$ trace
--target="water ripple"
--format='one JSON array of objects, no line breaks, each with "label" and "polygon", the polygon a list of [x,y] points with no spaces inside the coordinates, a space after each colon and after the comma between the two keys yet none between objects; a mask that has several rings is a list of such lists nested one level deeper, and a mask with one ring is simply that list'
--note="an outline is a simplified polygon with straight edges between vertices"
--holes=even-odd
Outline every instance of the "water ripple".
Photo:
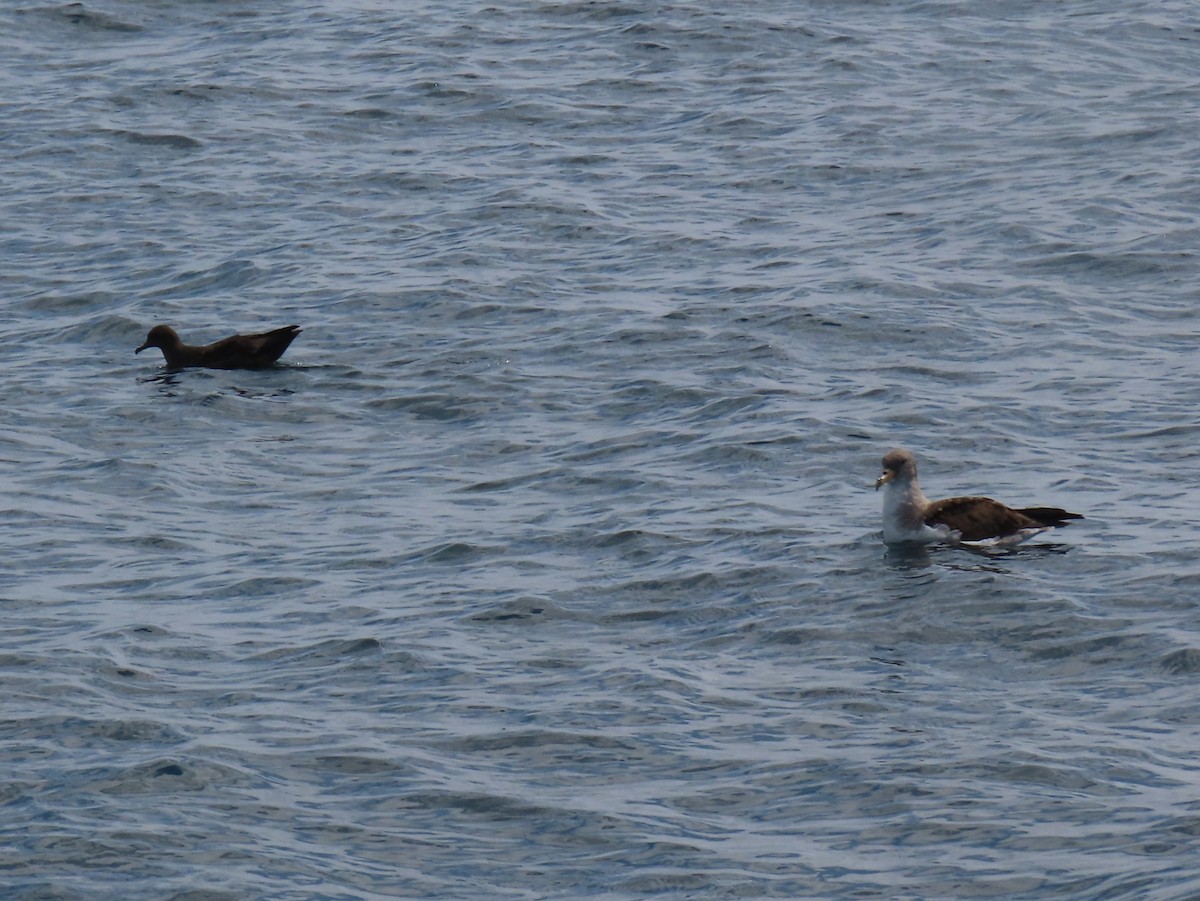
[{"label": "water ripple", "polygon": [[[29,6],[0,13],[7,44],[5,290],[11,314],[0,325],[6,480],[0,666],[10,698],[0,728],[3,896],[234,898],[825,897],[1193,897],[1200,889],[1195,857],[1196,518],[1190,476],[1195,434],[1195,80],[1189,9],[1100,7],[1062,19],[1019,5],[1001,15],[955,3],[660,5],[532,2],[468,10],[416,3],[401,21],[374,3],[214,16],[211,7]],[[872,483],[883,448],[913,446],[931,495],[986,492],[1013,502],[1063,503],[1088,517],[1053,540],[986,557],[950,548],[884,549]],[[297,321],[305,332],[273,371],[169,373],[135,348],[158,321],[198,341]]]}]

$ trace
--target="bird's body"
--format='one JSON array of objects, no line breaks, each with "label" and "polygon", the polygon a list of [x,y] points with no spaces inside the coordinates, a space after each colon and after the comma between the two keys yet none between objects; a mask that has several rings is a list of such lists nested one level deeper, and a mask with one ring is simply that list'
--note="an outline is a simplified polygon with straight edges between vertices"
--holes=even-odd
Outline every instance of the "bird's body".
[{"label": "bird's body", "polygon": [[893,449],[884,456],[882,464],[883,471],[876,483],[876,489],[884,488],[883,511],[883,536],[886,543],[928,543],[952,541],[1010,546],[1055,527],[1068,525],[1067,520],[1082,519],[1081,515],[1052,507],[1011,508],[990,498],[970,496],[931,501],[926,498],[918,483],[916,458],[904,449]]},{"label": "bird's body", "polygon": [[157,325],[151,329],[144,344],[136,349],[135,354],[153,346],[161,349],[169,369],[196,367],[219,369],[258,369],[270,366],[278,360],[302,329],[294,325],[259,334],[247,335],[234,335],[207,345],[195,346],[184,344],[171,326]]}]

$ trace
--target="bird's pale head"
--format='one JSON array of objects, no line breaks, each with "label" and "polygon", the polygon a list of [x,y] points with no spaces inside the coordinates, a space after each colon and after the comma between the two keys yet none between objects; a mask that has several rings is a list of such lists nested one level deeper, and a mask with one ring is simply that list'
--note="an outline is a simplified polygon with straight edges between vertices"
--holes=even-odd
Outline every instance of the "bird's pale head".
[{"label": "bird's pale head", "polygon": [[916,478],[917,472],[917,466],[915,458],[911,452],[901,448],[895,448],[888,451],[882,459],[882,471],[875,483],[876,490],[894,480],[911,480]]}]

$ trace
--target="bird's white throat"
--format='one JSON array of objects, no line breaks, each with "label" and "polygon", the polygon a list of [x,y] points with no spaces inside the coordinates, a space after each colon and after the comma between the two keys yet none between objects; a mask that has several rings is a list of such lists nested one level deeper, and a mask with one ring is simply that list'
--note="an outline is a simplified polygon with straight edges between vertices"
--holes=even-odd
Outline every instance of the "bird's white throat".
[{"label": "bird's white throat", "polygon": [[945,538],[944,533],[925,524],[921,516],[928,502],[915,479],[894,478],[882,486],[883,496],[883,518],[884,541],[888,543],[911,542],[933,542]]}]

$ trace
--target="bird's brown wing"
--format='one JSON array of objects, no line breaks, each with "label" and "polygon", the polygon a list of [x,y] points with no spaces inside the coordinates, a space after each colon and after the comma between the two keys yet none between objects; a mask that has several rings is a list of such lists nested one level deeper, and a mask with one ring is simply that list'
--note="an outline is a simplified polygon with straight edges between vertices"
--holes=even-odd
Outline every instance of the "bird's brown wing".
[{"label": "bird's brown wing", "polygon": [[924,522],[931,526],[945,526],[959,533],[962,541],[977,541],[1010,536],[1024,529],[1042,528],[1047,524],[987,497],[957,497],[931,502],[924,512]]},{"label": "bird's brown wing", "polygon": [[294,325],[255,335],[236,335],[226,338],[200,349],[199,365],[224,369],[261,368],[271,365],[284,353],[301,329]]},{"label": "bird's brown wing", "polygon": [[298,326],[292,325],[256,335],[246,337],[247,342],[252,345],[254,354],[265,361],[274,362],[282,355],[301,330]]}]

